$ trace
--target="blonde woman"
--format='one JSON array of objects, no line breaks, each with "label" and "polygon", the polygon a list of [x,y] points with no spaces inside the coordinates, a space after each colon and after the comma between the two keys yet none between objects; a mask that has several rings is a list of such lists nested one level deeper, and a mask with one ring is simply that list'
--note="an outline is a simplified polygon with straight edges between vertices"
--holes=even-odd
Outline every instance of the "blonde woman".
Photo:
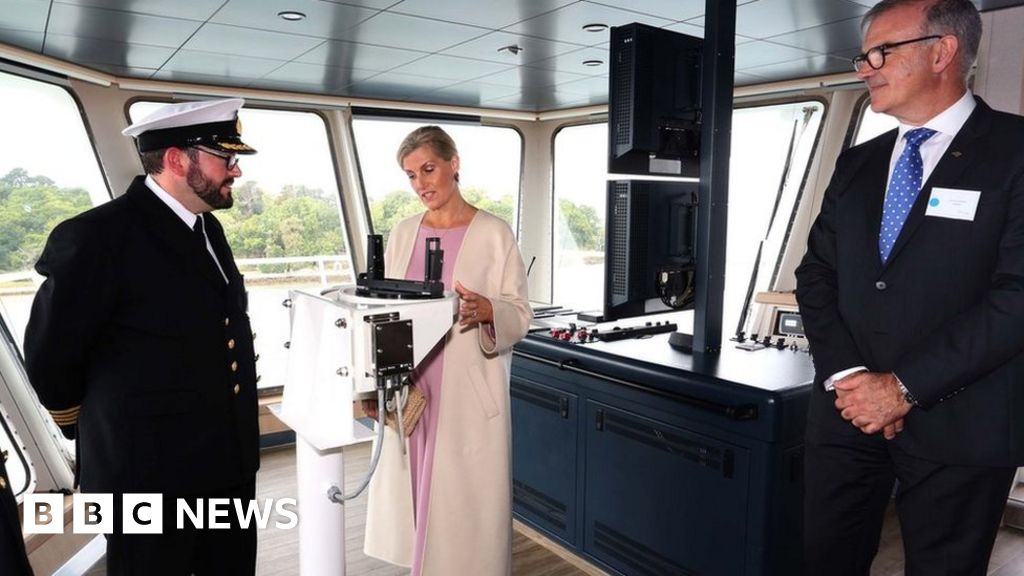
[{"label": "blonde woman", "polygon": [[408,453],[402,454],[394,431],[387,429],[381,464],[371,483],[367,517],[366,554],[412,568],[411,575],[438,576],[442,575],[507,576],[511,569],[511,437],[509,407],[509,383],[512,346],[526,334],[532,314],[527,298],[526,272],[514,235],[505,221],[468,204],[459,191],[459,157],[452,138],[437,126],[424,126],[410,133],[401,144],[396,158],[427,211],[398,223],[391,232],[385,258],[388,276],[422,280],[426,237],[439,237],[445,255],[442,276],[446,290],[455,290],[460,298],[458,323],[413,374],[413,382],[427,396],[427,406],[408,441]]}]

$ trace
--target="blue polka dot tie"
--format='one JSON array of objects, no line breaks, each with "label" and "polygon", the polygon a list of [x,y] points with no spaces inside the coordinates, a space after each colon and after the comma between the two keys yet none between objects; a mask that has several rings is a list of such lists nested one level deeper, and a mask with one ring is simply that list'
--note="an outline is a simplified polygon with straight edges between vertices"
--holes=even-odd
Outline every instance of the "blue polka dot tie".
[{"label": "blue polka dot tie", "polygon": [[927,128],[918,128],[909,131],[904,135],[906,146],[896,162],[889,184],[883,208],[882,220],[878,244],[882,264],[886,262],[918,194],[922,185],[923,163],[920,151],[921,144],[937,132]]}]

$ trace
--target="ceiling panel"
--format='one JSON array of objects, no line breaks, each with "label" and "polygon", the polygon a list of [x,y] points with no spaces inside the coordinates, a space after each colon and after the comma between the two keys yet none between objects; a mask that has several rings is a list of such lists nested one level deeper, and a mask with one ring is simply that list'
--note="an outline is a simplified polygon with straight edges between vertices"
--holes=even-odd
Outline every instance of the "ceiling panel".
[{"label": "ceiling panel", "polygon": [[323,43],[323,39],[314,37],[290,35],[274,32],[216,24],[206,24],[185,44],[182,49],[278,60],[291,60]]},{"label": "ceiling panel", "polygon": [[541,89],[554,86],[566,82],[587,78],[587,76],[574,73],[553,70],[528,67],[523,66],[479,78],[481,82],[506,86],[522,90]]},{"label": "ceiling panel", "polygon": [[299,62],[332,66],[336,66],[379,71],[385,71],[420,58],[430,53],[340,41],[328,41],[305,53],[295,60]]},{"label": "ceiling panel", "polygon": [[432,52],[457,44],[487,33],[486,29],[435,20],[384,12],[362,23],[358,27],[345,32],[339,39],[377,45]]},{"label": "ceiling panel", "polygon": [[779,81],[795,77],[799,74],[825,75],[852,71],[849,60],[835,57],[822,55],[790,61],[745,69],[744,72],[763,78],[769,81]]},{"label": "ceiling panel", "polygon": [[41,32],[45,30],[50,2],[46,0],[19,1],[15,0],[0,0],[0,29],[5,29],[36,32]]},{"label": "ceiling panel", "polygon": [[156,69],[128,67],[109,64],[96,64],[91,67],[97,70],[121,77],[127,77],[148,78],[158,71]]},{"label": "ceiling panel", "polygon": [[48,33],[116,41],[124,43],[140,43],[150,45],[170,47],[178,47],[184,42],[200,27],[201,23],[196,21],[153,16],[120,11],[86,7],[55,3],[52,7],[48,27]]},{"label": "ceiling panel", "polygon": [[[482,36],[444,50],[444,54],[491,61],[511,65],[526,65],[572,51],[580,49],[581,45],[552,41],[539,38],[504,32],[491,32]],[[515,45],[522,49],[516,56],[498,48]]]},{"label": "ceiling panel", "polygon": [[[532,63],[530,67],[548,69],[587,75],[606,75],[608,71],[608,64],[611,53],[605,48],[588,47],[570,52],[551,58]],[[592,64],[583,64],[588,61]]]},{"label": "ceiling panel", "polygon": [[296,62],[291,62],[277,68],[253,83],[254,86],[276,89],[285,89],[290,84],[302,85],[305,91],[317,91],[317,85],[329,93],[337,93],[353,83],[365,80],[379,73],[378,71],[362,70]]},{"label": "ceiling panel", "polygon": [[0,43],[6,44],[34,52],[40,53],[42,49],[44,36],[42,32],[8,29],[0,27]]},{"label": "ceiling panel", "polygon": [[596,33],[584,31],[582,27],[587,24],[600,23],[610,27],[637,22],[659,27],[670,25],[674,22],[668,19],[645,15],[598,4],[591,3],[584,0],[506,28],[505,31],[542,38],[590,46],[608,41],[608,30]]},{"label": "ceiling panel", "polygon": [[800,49],[764,41],[757,40],[737,46],[735,50],[735,69],[740,70],[775,63],[792,61],[819,55]]},{"label": "ceiling panel", "polygon": [[493,29],[499,29],[567,5],[578,0],[534,0],[526,2],[515,2],[507,0],[476,0],[472,2],[440,2],[436,0],[405,0],[389,10],[393,12],[467,24]]},{"label": "ceiling panel", "polygon": [[567,107],[574,107],[585,106],[598,103],[584,96],[555,90],[556,91],[531,91],[511,96],[484,101],[485,106],[538,112]]},{"label": "ceiling panel", "polygon": [[[276,0],[230,0],[209,21],[215,23],[254,28],[290,34],[306,35],[322,38],[341,38],[343,32],[378,13],[378,10],[325,2],[318,0],[290,0],[286,3]],[[303,13],[307,17],[300,21],[289,21],[277,16],[285,8]]]},{"label": "ceiling panel", "polygon": [[428,76],[460,82],[510,69],[516,69],[514,65],[435,54],[393,69],[392,72],[424,76]]},{"label": "ceiling panel", "polygon": [[260,78],[283,65],[284,61],[235,55],[189,50],[180,50],[162,67],[161,71],[181,73],[194,73],[204,75],[222,75],[227,78],[239,81],[245,80],[249,81]]},{"label": "ceiling panel", "polygon": [[226,77],[216,74],[212,75],[185,71],[179,71],[163,69],[153,74],[150,79],[171,82],[202,84],[214,86],[243,87],[248,87],[251,79],[239,77]]},{"label": "ceiling panel", "polygon": [[852,50],[854,55],[860,52],[861,42],[859,27],[860,18],[857,18],[806,29],[796,32],[773,36],[770,40],[774,43],[787,45],[822,54],[834,53],[843,54]]},{"label": "ceiling panel", "polygon": [[381,10],[394,6],[400,3],[403,0],[323,0],[324,2],[350,5]]},{"label": "ceiling panel", "polygon": [[406,74],[401,74],[385,72],[364,81],[353,83],[348,90],[349,95],[360,97],[377,97],[395,100],[410,100],[417,101],[420,95],[454,84],[451,80],[447,80]]},{"label": "ceiling panel", "polygon": [[[867,7],[844,0],[759,0],[737,8],[736,33],[753,38],[764,38],[838,21],[858,18],[868,11]],[[691,20],[692,24],[704,25],[704,17]]]},{"label": "ceiling panel", "polygon": [[56,0],[56,3],[67,4],[85,7],[99,8],[174,18],[204,21],[214,14],[225,0],[190,0],[186,1],[148,0]]},{"label": "ceiling panel", "polygon": [[48,34],[46,41],[46,55],[71,61],[93,64],[103,64],[130,68],[159,69],[175,52],[174,48],[136,44],[128,44],[106,40],[88,39],[79,37],[55,34]]},{"label": "ceiling panel", "polygon": [[[634,0],[630,2],[621,2],[617,3],[613,0],[586,0],[591,3],[599,4],[677,21],[686,20],[702,16],[705,12],[705,0]],[[740,0],[736,3],[740,6],[760,0]]]},{"label": "ceiling panel", "polygon": [[[703,26],[699,26],[688,22],[680,22],[665,27],[666,29],[698,38],[704,38],[704,31]],[[737,44],[741,41],[739,37],[737,37]],[[750,40],[744,37],[743,41],[748,41]]]},{"label": "ceiling panel", "polygon": [[762,83],[768,81],[766,78],[761,77],[744,72],[736,71],[734,75],[734,84],[737,86],[741,86]]},{"label": "ceiling panel", "polygon": [[[702,38],[704,0],[371,0],[0,0],[0,42],[120,76],[318,93],[529,110],[546,110],[606,102],[609,32],[590,33],[582,30],[584,24],[624,25],[635,21]],[[849,71],[849,58],[860,51],[859,20],[876,0],[741,0],[738,10],[735,83],[742,85]],[[980,7],[992,9],[1024,4],[1024,0],[978,0]],[[302,11],[307,19],[288,23],[276,15],[286,9]],[[516,57],[497,52],[500,47],[514,44],[524,48]],[[602,60],[597,67],[583,67],[583,60]]]},{"label": "ceiling panel", "polygon": [[558,91],[570,94],[586,95],[591,101],[604,103],[610,82],[608,76],[597,76],[578,80],[574,80],[559,84],[554,88]]},{"label": "ceiling panel", "polygon": [[432,103],[441,103],[465,106],[481,106],[487,101],[505,97],[518,93],[517,89],[504,86],[483,83],[475,80],[454,85],[425,93],[417,97],[417,101]]}]

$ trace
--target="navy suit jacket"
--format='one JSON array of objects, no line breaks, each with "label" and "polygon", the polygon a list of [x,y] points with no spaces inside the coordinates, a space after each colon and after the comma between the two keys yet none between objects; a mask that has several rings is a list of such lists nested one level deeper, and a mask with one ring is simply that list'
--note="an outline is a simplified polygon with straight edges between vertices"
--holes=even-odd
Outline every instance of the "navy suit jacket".
[{"label": "navy suit jacket", "polygon": [[[885,266],[880,261],[877,243],[890,161],[896,138],[895,129],[841,154],[808,241],[808,250],[797,272],[797,296],[816,369],[815,387],[809,419],[819,419],[833,407],[834,395],[823,392],[822,382],[836,372],[862,364],[872,371],[895,372],[921,404],[907,415],[904,430],[896,439],[909,454],[945,463],[1012,466],[1024,464],[1024,117],[994,111],[978,98],[977,106],[924,185]],[[981,192],[973,222],[925,215],[927,203],[935,187]]]},{"label": "navy suit jacket", "polygon": [[259,463],[255,356],[244,286],[217,218],[205,214],[206,232],[229,281],[226,285],[213,260],[175,213],[149,190],[140,175],[123,196],[59,224],[51,234],[35,269],[46,278],[35,299],[25,337],[25,359],[28,376],[40,399],[68,436],[77,436],[79,483],[85,492],[158,492],[173,496],[201,495],[253,481]]}]

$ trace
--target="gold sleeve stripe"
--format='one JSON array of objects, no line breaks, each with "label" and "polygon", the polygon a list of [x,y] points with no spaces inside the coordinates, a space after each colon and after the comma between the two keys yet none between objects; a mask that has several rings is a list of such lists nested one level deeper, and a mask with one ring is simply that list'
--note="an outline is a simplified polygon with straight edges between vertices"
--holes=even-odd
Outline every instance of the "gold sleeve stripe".
[{"label": "gold sleeve stripe", "polygon": [[77,421],[79,414],[79,407],[74,407],[76,408],[60,411],[51,411],[51,416],[56,423],[61,426],[73,424]]}]

